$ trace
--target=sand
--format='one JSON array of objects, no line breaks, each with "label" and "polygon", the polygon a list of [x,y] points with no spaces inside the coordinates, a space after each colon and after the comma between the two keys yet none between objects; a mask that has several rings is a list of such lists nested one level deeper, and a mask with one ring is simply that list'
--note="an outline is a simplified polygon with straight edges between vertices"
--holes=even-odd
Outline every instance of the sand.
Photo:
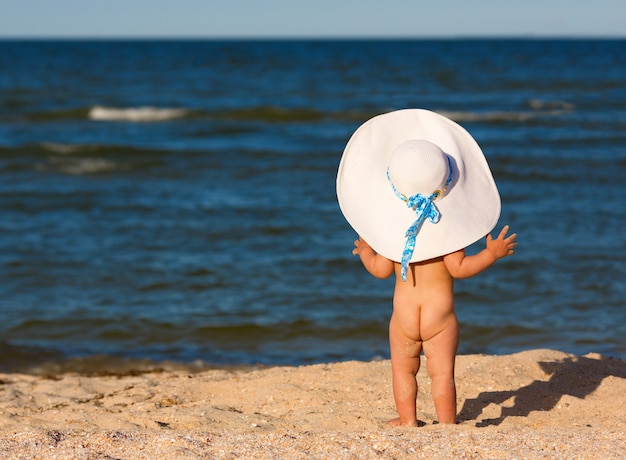
[{"label": "sand", "polygon": [[306,366],[202,371],[167,370],[133,375],[109,375],[89,376],[67,373],[53,376],[0,374],[0,459],[53,458],[100,459],[174,459],[217,458],[250,459],[276,458],[349,459],[433,458],[546,459],[563,458],[626,459],[626,361],[593,354],[577,356],[551,350],[533,350],[505,356],[466,355],[457,357],[458,425],[436,425],[425,366],[419,371],[418,428],[393,428],[385,423],[396,416],[391,390],[390,361],[333,363]]}]

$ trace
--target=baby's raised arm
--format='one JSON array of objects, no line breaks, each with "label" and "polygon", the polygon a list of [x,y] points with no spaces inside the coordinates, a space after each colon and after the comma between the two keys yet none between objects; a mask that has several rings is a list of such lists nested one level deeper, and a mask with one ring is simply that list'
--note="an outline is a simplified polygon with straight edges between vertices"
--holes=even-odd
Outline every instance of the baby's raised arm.
[{"label": "baby's raised arm", "polygon": [[464,248],[456,252],[446,255],[443,259],[447,269],[454,278],[466,278],[477,275],[492,265],[499,259],[514,254],[514,249],[517,244],[516,240],[517,234],[513,234],[507,237],[506,236],[510,226],[506,225],[502,230],[496,239],[492,239],[491,235],[486,235],[486,248],[477,254],[470,256],[466,256]]},{"label": "baby's raised arm", "polygon": [[359,239],[354,242],[355,248],[352,252],[353,255],[359,255],[364,266],[371,275],[381,279],[388,278],[394,271],[394,262],[378,254],[370,247],[368,243],[359,237]]}]

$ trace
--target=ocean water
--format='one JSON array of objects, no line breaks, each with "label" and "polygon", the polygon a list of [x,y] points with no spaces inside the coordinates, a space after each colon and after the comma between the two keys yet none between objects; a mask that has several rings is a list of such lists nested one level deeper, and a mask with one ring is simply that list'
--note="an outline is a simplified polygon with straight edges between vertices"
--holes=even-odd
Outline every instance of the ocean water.
[{"label": "ocean water", "polygon": [[497,231],[506,223],[519,235],[518,252],[477,277],[456,282],[456,304],[461,326],[460,353],[509,353],[534,348],[552,348],[578,354],[593,352],[626,358],[626,41],[594,40],[495,40],[383,41],[0,41],[0,370],[36,372],[43,369],[110,370],[172,362],[185,366],[294,365],[318,362],[388,358],[387,329],[394,280],[374,280],[351,254],[354,234],[338,209],[335,192],[336,172],[345,143],[358,125],[376,114],[406,107],[426,108],[447,115],[467,128],[483,148],[502,196],[503,212]]}]

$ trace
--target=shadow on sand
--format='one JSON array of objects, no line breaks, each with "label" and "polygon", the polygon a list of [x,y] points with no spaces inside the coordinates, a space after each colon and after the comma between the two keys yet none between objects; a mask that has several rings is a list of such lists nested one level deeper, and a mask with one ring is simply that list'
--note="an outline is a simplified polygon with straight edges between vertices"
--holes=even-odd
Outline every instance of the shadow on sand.
[{"label": "shadow on sand", "polygon": [[[539,363],[544,372],[551,377],[546,381],[536,380],[528,385],[515,390],[481,392],[476,398],[466,400],[459,414],[458,421],[463,422],[477,419],[476,427],[483,427],[501,424],[508,416],[527,416],[534,411],[549,411],[555,407],[564,395],[569,395],[583,399],[597,389],[604,379],[609,376],[626,379],[626,361],[609,357],[603,357],[596,359],[585,357],[569,357],[561,361]],[[496,418],[477,420],[481,414],[485,408],[491,404],[501,405],[513,397],[514,404],[510,407],[501,407],[501,415]]]}]

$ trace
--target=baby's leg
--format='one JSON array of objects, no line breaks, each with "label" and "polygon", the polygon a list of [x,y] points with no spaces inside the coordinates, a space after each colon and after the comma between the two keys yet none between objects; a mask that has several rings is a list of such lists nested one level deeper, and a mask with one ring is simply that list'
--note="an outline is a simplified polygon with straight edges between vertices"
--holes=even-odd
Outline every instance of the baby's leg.
[{"label": "baby's leg", "polygon": [[417,426],[416,411],[417,385],[416,376],[420,366],[420,357],[422,342],[408,338],[403,332],[402,326],[398,318],[399,315],[394,312],[390,321],[389,332],[394,398],[399,418],[389,422],[393,425],[412,426]]},{"label": "baby's leg", "polygon": [[456,390],[454,376],[455,359],[459,340],[459,329],[456,315],[452,314],[447,320],[443,330],[424,343],[424,353],[427,359],[427,369],[431,379],[431,393],[439,423],[456,423]]}]

